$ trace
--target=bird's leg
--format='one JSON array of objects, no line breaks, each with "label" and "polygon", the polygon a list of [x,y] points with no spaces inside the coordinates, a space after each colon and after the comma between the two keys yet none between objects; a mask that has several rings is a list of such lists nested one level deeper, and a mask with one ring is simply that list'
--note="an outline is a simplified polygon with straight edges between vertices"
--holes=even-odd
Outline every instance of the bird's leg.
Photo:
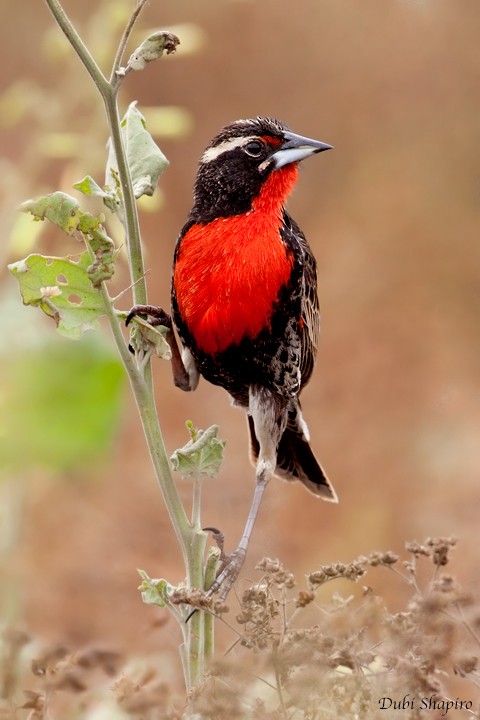
[{"label": "bird's leg", "polygon": [[185,367],[175,335],[171,316],[160,307],[149,305],[134,305],[130,311],[126,319],[127,326],[136,315],[146,316],[149,323],[154,327],[162,325],[167,328],[166,339],[170,347],[172,355],[171,364],[174,383],[176,386],[185,391],[189,391],[195,389],[192,385],[190,374]]},{"label": "bird's leg", "polygon": [[251,534],[257,517],[263,494],[270,478],[265,471],[257,475],[254,495],[242,537],[236,550],[224,559],[223,567],[212,586],[208,590],[209,596],[220,590],[219,597],[222,602],[226,598],[231,588],[238,577],[245,561],[246,555]]},{"label": "bird's leg", "polygon": [[250,539],[259,510],[265,489],[275,471],[278,445],[287,423],[287,404],[285,400],[275,395],[265,388],[259,388],[251,387],[249,395],[249,412],[252,416],[260,448],[256,468],[256,484],[254,494],[243,533],[237,549],[229,556],[212,586],[209,590],[210,595],[220,590],[219,597],[223,602],[238,576],[244,563]]}]

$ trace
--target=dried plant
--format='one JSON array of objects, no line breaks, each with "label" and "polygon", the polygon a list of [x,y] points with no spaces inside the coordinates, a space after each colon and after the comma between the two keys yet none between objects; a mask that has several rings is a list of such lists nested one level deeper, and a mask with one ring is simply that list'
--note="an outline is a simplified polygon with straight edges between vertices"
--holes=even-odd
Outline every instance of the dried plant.
[{"label": "dried plant", "polygon": [[[1,678],[4,698],[0,708],[0,717],[30,720],[110,719],[161,720],[312,720],[355,718],[361,719],[480,718],[480,676],[477,665],[480,654],[480,604],[478,598],[460,587],[453,574],[444,572],[456,543],[453,538],[429,538],[423,543],[407,543],[405,560],[390,552],[375,552],[349,562],[324,565],[306,576],[304,587],[279,561],[265,558],[258,564],[259,580],[243,593],[232,629],[239,637],[220,660],[213,661],[202,683],[190,692],[185,706],[156,657],[150,661],[122,658],[110,649],[88,648],[75,654],[61,646],[50,647],[26,664],[25,647],[32,653],[35,645],[23,632],[10,631],[3,634]],[[404,586],[408,596],[402,608],[391,611],[378,588],[385,588],[385,572],[391,575],[389,587]],[[352,592],[341,596],[330,583],[346,582],[352,582]],[[178,602],[201,605],[201,598],[177,597]],[[221,613],[223,623],[230,616]]]}]

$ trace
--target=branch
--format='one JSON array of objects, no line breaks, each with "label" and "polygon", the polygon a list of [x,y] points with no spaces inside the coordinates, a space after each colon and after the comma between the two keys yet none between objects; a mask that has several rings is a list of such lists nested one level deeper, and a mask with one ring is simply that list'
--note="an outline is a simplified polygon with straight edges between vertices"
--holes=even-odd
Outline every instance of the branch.
[{"label": "branch", "polygon": [[117,72],[119,70],[128,40],[130,36],[136,21],[146,4],[147,0],[137,0],[137,5],[131,17],[130,18],[122,36],[113,64],[110,79],[110,85],[115,88],[120,82],[122,80],[118,77]]},{"label": "branch", "polygon": [[76,53],[97,86],[103,97],[107,94],[110,88],[109,83],[86,46],[68,18],[58,0],[45,0],[56,21],[63,32],[74,49]]}]

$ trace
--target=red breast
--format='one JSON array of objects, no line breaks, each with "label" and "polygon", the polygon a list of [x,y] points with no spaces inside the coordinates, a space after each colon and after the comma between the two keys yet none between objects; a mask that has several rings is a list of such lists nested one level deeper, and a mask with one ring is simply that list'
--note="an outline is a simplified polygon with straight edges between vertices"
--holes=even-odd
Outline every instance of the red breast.
[{"label": "red breast", "polygon": [[289,282],[293,258],[281,239],[282,208],[297,179],[298,172],[296,164],[291,164],[270,174],[248,213],[218,218],[206,224],[193,224],[182,239],[174,270],[174,284],[179,311],[198,347],[210,355],[226,350],[230,345],[240,343],[244,337],[254,338],[268,326],[280,288]]}]

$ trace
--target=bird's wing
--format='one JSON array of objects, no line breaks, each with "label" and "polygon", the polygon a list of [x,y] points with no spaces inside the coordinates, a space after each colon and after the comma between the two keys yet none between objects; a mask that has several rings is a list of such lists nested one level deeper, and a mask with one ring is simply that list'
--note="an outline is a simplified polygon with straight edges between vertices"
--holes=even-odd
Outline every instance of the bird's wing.
[{"label": "bird's wing", "polygon": [[309,381],[315,362],[319,336],[320,311],[317,290],[317,282],[316,261],[305,237],[298,224],[285,212],[285,225],[288,229],[291,240],[296,243],[302,262],[301,295],[301,358],[300,362],[301,382],[302,387]]}]

